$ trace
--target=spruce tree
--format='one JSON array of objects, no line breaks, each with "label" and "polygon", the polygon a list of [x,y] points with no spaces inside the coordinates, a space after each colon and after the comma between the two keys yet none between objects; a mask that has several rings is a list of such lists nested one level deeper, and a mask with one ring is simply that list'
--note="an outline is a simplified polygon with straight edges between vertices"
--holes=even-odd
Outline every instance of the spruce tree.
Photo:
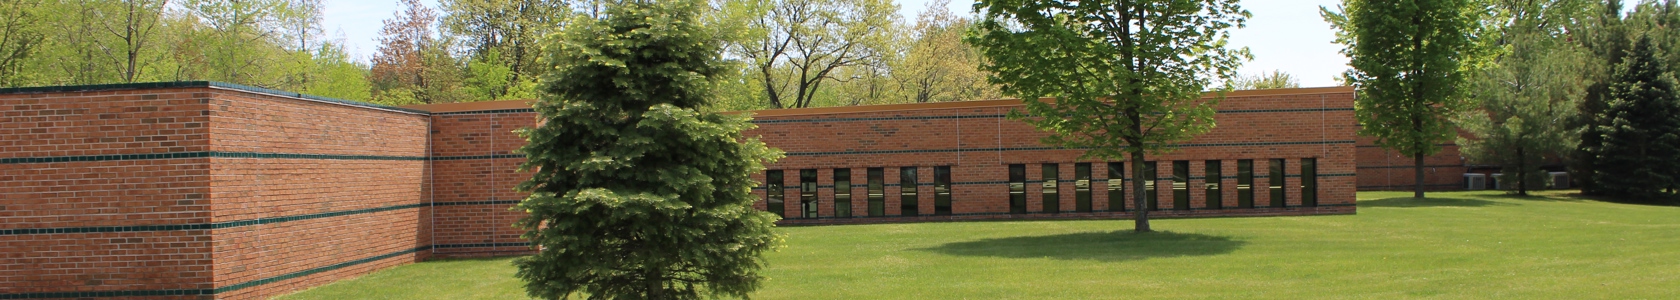
[{"label": "spruce tree", "polygon": [[611,4],[600,14],[575,21],[557,40],[548,42],[544,59],[550,71],[543,76],[542,98],[534,106],[540,117],[539,127],[519,131],[530,142],[519,150],[529,158],[520,169],[533,171],[532,178],[517,187],[532,194],[514,208],[530,213],[514,225],[528,231],[521,236],[540,248],[538,254],[514,261],[529,295],[546,300],[586,293],[593,299],[694,299],[709,296],[744,297],[761,284],[762,253],[772,249],[779,237],[771,232],[776,216],[754,209],[751,188],[758,184],[748,176],[763,169],[762,163],[782,156],[756,139],[742,139],[741,131],[752,128],[747,116],[701,112],[715,94],[710,89],[724,71],[719,64],[720,48],[698,22],[700,1],[624,1]]},{"label": "spruce tree", "polygon": [[1658,54],[1649,35],[1641,35],[1613,75],[1608,108],[1598,117],[1602,144],[1597,152],[1596,181],[1599,189],[1608,195],[1634,201],[1665,201],[1672,193],[1680,173],[1680,98],[1676,95],[1675,80]]},{"label": "spruce tree", "polygon": [[1621,15],[1622,7],[1619,1],[1605,1],[1595,14],[1590,14],[1580,23],[1585,27],[1577,32],[1577,40],[1586,49],[1590,51],[1593,57],[1587,65],[1587,75],[1594,81],[1585,88],[1583,97],[1577,104],[1577,114],[1571,121],[1571,127],[1578,132],[1579,138],[1575,149],[1570,153],[1569,167],[1572,179],[1584,194],[1595,195],[1602,193],[1594,180],[1597,176],[1597,156],[1602,146],[1602,133],[1599,129],[1599,117],[1608,105],[1612,83],[1611,78],[1617,65],[1621,64],[1629,46],[1629,37]]}]

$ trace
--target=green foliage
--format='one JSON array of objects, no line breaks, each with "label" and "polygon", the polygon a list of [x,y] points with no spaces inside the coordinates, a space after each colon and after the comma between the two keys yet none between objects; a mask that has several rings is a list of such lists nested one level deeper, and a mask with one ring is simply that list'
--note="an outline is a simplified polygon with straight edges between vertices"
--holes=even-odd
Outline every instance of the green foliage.
[{"label": "green foliage", "polygon": [[1543,166],[1548,158],[1566,155],[1575,146],[1578,136],[1572,133],[1569,122],[1575,114],[1576,104],[1583,88],[1582,67],[1586,61],[1584,53],[1574,44],[1566,41],[1564,27],[1571,16],[1583,13],[1579,1],[1558,0],[1535,2],[1503,2],[1495,6],[1496,35],[1490,36],[1502,45],[1493,65],[1472,80],[1476,109],[1464,113],[1457,122],[1468,135],[1457,138],[1462,153],[1473,163],[1501,166],[1503,177],[1500,182],[1513,183],[1516,194],[1527,195],[1528,190],[1542,186],[1548,180]]},{"label": "green foliage", "polygon": [[714,96],[712,79],[722,74],[716,42],[698,23],[698,4],[694,1],[626,2],[609,5],[595,18],[579,19],[544,50],[552,71],[542,77],[544,95],[534,106],[543,122],[538,127],[519,131],[530,142],[519,150],[529,159],[519,168],[533,172],[532,178],[517,187],[532,194],[514,208],[530,213],[514,225],[528,231],[521,236],[541,248],[537,255],[515,261],[530,296],[549,300],[585,292],[593,299],[695,299],[704,296],[744,297],[761,285],[762,254],[772,249],[780,237],[771,232],[776,216],[754,209],[751,188],[759,184],[749,177],[763,169],[762,163],[782,157],[755,138],[742,138],[741,132],[752,128],[747,116],[700,112]]},{"label": "green foliage", "polygon": [[44,22],[42,18],[41,0],[15,0],[0,3],[0,87],[16,86],[20,83],[31,81],[25,77],[35,75],[27,71],[25,67],[31,56],[37,52],[46,36],[44,32],[46,28],[40,27]]},{"label": "green foliage", "polygon": [[1467,98],[1469,73],[1480,68],[1487,51],[1480,43],[1481,23],[1488,11],[1479,0],[1343,0],[1340,13],[1322,9],[1325,19],[1340,32],[1337,41],[1347,47],[1341,52],[1350,58],[1351,69],[1344,75],[1356,85],[1356,116],[1362,126],[1359,134],[1376,138],[1377,145],[1414,157],[1418,176],[1415,197],[1423,198],[1423,157],[1440,152],[1440,144],[1453,139],[1456,126],[1449,120],[1471,106]]},{"label": "green foliage", "polygon": [[1597,152],[1602,146],[1602,133],[1598,125],[1602,122],[1598,118],[1608,106],[1610,96],[1611,78],[1615,66],[1621,64],[1629,47],[1628,30],[1622,19],[1620,1],[1606,1],[1581,18],[1574,30],[1577,42],[1591,53],[1591,58],[1584,64],[1585,74],[1592,83],[1584,89],[1584,95],[1577,106],[1577,115],[1570,120],[1570,127],[1577,131],[1578,145],[1569,153],[1571,177],[1584,194],[1596,195],[1601,193],[1594,179],[1597,175]]},{"label": "green foliage", "polygon": [[[1010,114],[1050,134],[1042,141],[1049,145],[1087,149],[1084,158],[1130,158],[1134,165],[1141,165],[1145,151],[1155,154],[1171,150],[1175,143],[1212,130],[1214,109],[1219,99],[1203,99],[1204,92],[1214,87],[1208,75],[1229,79],[1248,54],[1246,49],[1226,49],[1229,28],[1242,26],[1250,14],[1233,0],[1160,0],[1111,3],[1083,1],[982,0],[975,7],[985,13],[969,42],[979,47],[989,61],[982,68],[992,73],[988,80],[1001,86],[1002,93],[1024,99],[1028,119],[1018,111]],[[1148,231],[1147,209],[1137,209],[1138,231]],[[1143,199],[1143,181],[1133,181],[1134,198]],[[1142,178],[1142,168],[1135,168],[1133,178]],[[1055,102],[1037,101],[1042,97],[1055,97]]]},{"label": "green foliage", "polygon": [[1651,200],[1670,199],[1680,184],[1680,101],[1672,74],[1668,72],[1668,64],[1658,57],[1659,50],[1649,35],[1640,35],[1622,64],[1617,65],[1611,83],[1608,106],[1599,117],[1598,131],[1602,133],[1602,145],[1593,151],[1597,158],[1595,168],[1599,170],[1594,179],[1603,194],[1629,199]]},{"label": "green foliage", "polygon": [[984,61],[983,55],[973,46],[963,42],[963,37],[974,24],[971,20],[957,16],[947,9],[949,0],[936,0],[931,2],[918,18],[916,25],[912,29],[913,38],[903,58],[892,67],[891,75],[896,79],[904,97],[910,102],[920,103],[931,102],[986,100],[998,98],[1001,94],[997,87],[986,80],[988,74],[980,68]]},{"label": "green foliage", "polygon": [[530,99],[535,97],[536,79],[543,70],[537,66],[541,39],[563,27],[572,12],[564,1],[541,0],[444,0],[439,2],[442,14],[441,27],[444,34],[455,37],[458,43],[465,48],[467,65],[465,88],[472,90],[472,101],[519,99]]},{"label": "green foliage", "polygon": [[724,0],[713,24],[735,24],[719,30],[730,35],[726,38],[728,51],[741,59],[764,91],[763,96],[771,108],[801,108],[818,106],[823,101],[836,104],[848,102],[837,97],[818,97],[834,91],[828,87],[848,81],[869,85],[852,91],[877,91],[889,81],[880,79],[885,73],[881,69],[888,56],[897,55],[893,43],[899,29],[897,25],[898,6],[887,0]]},{"label": "green foliage", "polygon": [[1228,81],[1229,88],[1236,90],[1284,89],[1301,87],[1299,80],[1290,74],[1275,70],[1271,72],[1264,72],[1251,76],[1241,76]]}]

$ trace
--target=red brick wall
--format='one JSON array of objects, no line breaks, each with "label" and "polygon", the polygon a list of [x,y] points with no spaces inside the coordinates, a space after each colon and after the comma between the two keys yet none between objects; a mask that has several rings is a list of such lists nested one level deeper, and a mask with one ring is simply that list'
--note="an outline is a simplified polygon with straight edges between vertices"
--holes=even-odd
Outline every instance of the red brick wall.
[{"label": "red brick wall", "polygon": [[510,255],[530,253],[531,249],[518,236],[524,232],[511,226],[524,213],[508,210],[517,202],[524,199],[525,194],[514,191],[515,185],[529,178],[529,174],[514,172],[525,159],[514,151],[525,144],[524,139],[515,134],[513,130],[535,124],[535,113],[527,110],[518,112],[477,112],[443,113],[432,115],[433,178],[437,191],[430,201],[436,204],[434,254],[445,257],[464,257]]},{"label": "red brick wall", "polygon": [[[534,113],[524,108],[418,113],[331,103],[251,88],[191,85],[84,92],[0,93],[0,170],[0,277],[0,297],[83,297],[85,292],[115,291],[148,298],[204,298],[237,299],[264,298],[434,256],[460,257],[525,254],[531,251],[511,223],[523,214],[508,209],[525,196],[512,188],[529,177],[513,170],[525,159],[514,151],[525,142],[511,131],[535,124]],[[747,132],[790,154],[769,167],[786,171],[788,216],[797,216],[799,169],[819,169],[820,219],[787,219],[782,224],[844,223],[1013,218],[1129,218],[1107,206],[1106,163],[1077,159],[1081,151],[1048,149],[1037,141],[1044,134],[1022,123],[1000,118],[1019,103],[993,102],[868,107],[848,110],[770,110],[755,121],[761,128]],[[1236,93],[1221,104],[1217,128],[1170,154],[1148,156],[1159,163],[1161,217],[1287,215],[1353,213],[1356,155],[1350,89]],[[1237,159],[1254,159],[1256,209],[1204,209],[1201,180],[1204,160],[1223,160],[1224,207],[1236,207],[1235,175]],[[899,167],[917,166],[922,217],[899,217]],[[1288,159],[1289,206],[1268,208],[1266,166],[1272,158]],[[833,168],[852,169],[854,218],[833,219]],[[932,187],[934,166],[953,167],[953,216],[934,216]],[[1008,214],[1007,165],[1026,164],[1028,214]],[[867,217],[865,188],[868,167],[885,167],[886,217]],[[1173,160],[1190,160],[1192,210],[1173,210],[1171,179]],[[1041,212],[1041,165],[1045,163],[1058,163],[1061,213]],[[1300,158],[1318,158],[1319,206],[1300,206]],[[1092,162],[1092,213],[1074,212],[1074,165]],[[169,154],[163,157],[104,157],[118,154]]]},{"label": "red brick wall", "polygon": [[429,203],[424,202],[429,117],[423,113],[376,109],[271,94],[267,91],[214,84],[170,83],[161,88],[134,87],[78,92],[43,90],[0,95],[0,219],[0,298],[193,298],[242,299],[265,298],[425,258],[430,249]]},{"label": "red brick wall", "polygon": [[[204,116],[206,89],[176,89],[0,94],[0,250],[0,295],[75,296],[74,292],[152,290],[197,290],[210,288],[211,245],[207,230],[158,230],[170,227],[210,222],[207,157],[164,159],[126,159],[109,155],[160,154],[207,151],[208,116]],[[24,158],[77,161],[35,162]],[[95,233],[72,233],[64,231],[104,231]],[[58,229],[59,233],[42,233],[37,231]]]},{"label": "red brick wall", "polygon": [[[1000,117],[1020,104],[1001,104],[989,107],[932,108],[874,112],[816,113],[757,117],[760,128],[746,133],[788,153],[788,157],[768,167],[784,171],[786,224],[922,221],[929,220],[1020,218],[1128,218],[1131,214],[1107,211],[1106,161],[1079,160],[1080,150],[1050,150],[1038,142],[1044,134],[1026,124]],[[1162,217],[1350,213],[1354,212],[1354,130],[1351,90],[1329,89],[1305,94],[1244,96],[1236,94],[1220,103],[1216,130],[1187,142],[1176,152],[1145,157],[1150,161],[1157,161],[1161,192],[1157,194],[1162,211],[1151,214]],[[1235,176],[1237,159],[1255,159],[1256,206],[1268,205],[1266,166],[1271,158],[1286,158],[1288,208],[1206,209],[1203,189],[1190,188],[1191,210],[1173,211],[1171,187],[1172,160],[1190,160],[1191,187],[1202,187],[1205,160],[1222,160],[1223,176]],[[931,191],[934,166],[952,166],[952,216],[933,216],[933,194],[919,193],[918,217],[900,217],[899,167],[916,166],[922,191]],[[798,175],[801,169],[819,169],[819,219],[799,219]],[[853,219],[833,219],[833,168],[852,168]],[[884,167],[886,215],[879,218],[866,218],[866,169],[870,167]],[[1028,214],[1009,214],[1007,166],[1011,164],[1026,164]],[[1074,167],[1077,162],[1092,162],[1092,213],[1079,213],[1074,211]],[[1317,158],[1319,177],[1318,207],[1300,207],[1300,158]],[[1041,180],[1043,163],[1056,163],[1063,183],[1058,186],[1060,211],[1056,213],[1043,213]],[[1224,207],[1235,207],[1237,199],[1235,188],[1222,189]],[[1135,199],[1127,195],[1127,209],[1136,208]],[[1223,179],[1226,187],[1234,187],[1236,179]]]},{"label": "red brick wall", "polygon": [[[424,206],[428,117],[420,114],[396,112],[217,89],[210,104],[210,149],[217,152],[304,155],[309,157],[217,157],[210,159],[213,218],[218,223],[272,219],[271,223],[220,228],[213,230],[217,299],[259,299],[298,290],[425,258],[429,241],[430,209]],[[381,258],[327,271],[333,265],[377,257]]]},{"label": "red brick wall", "polygon": [[[1415,158],[1376,146],[1374,138],[1359,136],[1358,141],[1358,189],[1370,191],[1383,190],[1413,190],[1415,185]],[[1463,190],[1463,174],[1468,171],[1457,144],[1442,144],[1442,151],[1438,154],[1425,157],[1425,189],[1433,191],[1452,190]]]}]

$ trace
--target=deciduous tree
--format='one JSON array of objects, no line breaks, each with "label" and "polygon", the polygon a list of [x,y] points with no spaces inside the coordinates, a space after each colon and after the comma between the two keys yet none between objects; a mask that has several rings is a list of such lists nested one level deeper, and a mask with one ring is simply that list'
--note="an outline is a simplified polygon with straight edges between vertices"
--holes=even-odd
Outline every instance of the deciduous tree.
[{"label": "deciduous tree", "polygon": [[530,213],[514,225],[527,231],[522,236],[540,248],[537,254],[514,262],[530,296],[550,300],[581,292],[595,299],[696,299],[706,296],[745,297],[761,284],[762,253],[771,249],[778,238],[771,230],[777,216],[754,209],[751,188],[759,184],[749,177],[763,169],[762,163],[782,156],[754,138],[743,138],[740,132],[752,128],[746,116],[701,111],[713,98],[713,80],[726,70],[718,65],[720,49],[708,31],[699,27],[697,1],[626,1],[607,5],[597,18],[580,19],[544,49],[552,71],[543,77],[543,96],[534,106],[542,121],[538,127],[520,132],[529,142],[519,150],[529,159],[520,168],[532,172],[532,178],[517,187],[531,195],[514,208]]},{"label": "deciduous tree", "polygon": [[730,19],[745,23],[740,36],[747,38],[732,42],[729,48],[733,54],[744,58],[753,72],[757,74],[771,108],[809,108],[825,84],[835,84],[837,70],[847,67],[865,65],[879,60],[881,52],[870,47],[879,47],[890,41],[898,7],[888,0],[736,0],[726,5],[731,14],[736,14]]},{"label": "deciduous tree", "polygon": [[1270,72],[1264,72],[1250,76],[1242,76],[1232,79],[1228,83],[1233,89],[1242,90],[1276,89],[1295,88],[1300,88],[1299,80],[1290,74],[1275,70]]},{"label": "deciduous tree", "polygon": [[[1043,141],[1049,145],[1089,149],[1083,156],[1098,158],[1128,158],[1133,166],[1143,166],[1146,152],[1153,154],[1172,150],[1175,144],[1213,129],[1213,116],[1218,99],[1203,99],[1204,92],[1214,88],[1211,80],[1230,78],[1248,54],[1246,49],[1227,49],[1228,30],[1242,26],[1250,15],[1233,0],[1125,0],[1115,1],[981,0],[975,7],[983,12],[976,35],[969,38],[989,59],[984,69],[993,73],[989,80],[1000,85],[1004,94],[1024,99],[1030,118],[1015,112],[1011,115],[1050,133]],[[1133,180],[1133,199],[1140,199],[1136,212],[1136,231],[1150,232],[1147,204],[1156,200],[1145,198],[1143,181]],[[1141,167],[1133,167],[1133,178],[1144,178]],[[1040,101],[1039,97],[1054,97],[1054,101]]]},{"label": "deciduous tree", "polygon": [[979,51],[962,40],[973,24],[971,20],[957,16],[947,9],[949,0],[936,0],[928,3],[927,7],[917,18],[917,22],[911,32],[910,45],[902,61],[892,68],[892,76],[897,79],[905,97],[914,103],[976,100],[987,100],[998,97],[1000,93],[996,86],[986,81],[987,73],[981,69],[984,58]]},{"label": "deciduous tree", "polygon": [[1582,66],[1586,63],[1585,56],[1574,43],[1567,41],[1565,26],[1575,17],[1585,12],[1585,1],[1565,0],[1546,1],[1502,1],[1494,3],[1492,43],[1499,48],[1491,66],[1472,79],[1474,109],[1466,112],[1456,121],[1468,135],[1457,138],[1462,153],[1473,163],[1500,166],[1504,178],[1498,178],[1501,183],[1514,183],[1517,195],[1527,195],[1528,190],[1543,186],[1548,180],[1542,166],[1547,159],[1564,156],[1574,147],[1578,136],[1572,134],[1568,123],[1575,113],[1576,103],[1583,88]]},{"label": "deciduous tree", "polygon": [[1441,150],[1440,144],[1455,139],[1455,126],[1450,120],[1471,106],[1467,96],[1469,74],[1480,67],[1486,51],[1479,41],[1480,27],[1487,10],[1479,0],[1343,0],[1341,13],[1322,8],[1325,19],[1341,32],[1337,41],[1347,47],[1341,52],[1349,57],[1352,68],[1345,75],[1357,86],[1356,115],[1361,125],[1360,134],[1376,138],[1376,144],[1414,158],[1415,181],[1414,198],[1424,198],[1425,177],[1424,158]]}]

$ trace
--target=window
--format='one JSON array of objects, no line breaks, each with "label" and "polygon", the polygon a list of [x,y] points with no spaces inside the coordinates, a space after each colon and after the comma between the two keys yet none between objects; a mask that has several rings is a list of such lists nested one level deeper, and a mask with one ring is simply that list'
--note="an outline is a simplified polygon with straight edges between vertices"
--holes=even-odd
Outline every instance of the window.
[{"label": "window", "polygon": [[1024,164],[1012,164],[1008,166],[1009,186],[1009,201],[1010,212],[1016,214],[1026,213],[1025,180],[1026,177]]},{"label": "window", "polygon": [[1108,211],[1126,211],[1125,196],[1124,172],[1123,163],[1117,162],[1110,162],[1107,164],[1108,172],[1107,180],[1108,200]]},{"label": "window", "polygon": [[1092,212],[1091,193],[1090,187],[1091,185],[1091,163],[1076,163],[1075,168],[1075,211],[1082,212]]},{"label": "window", "polygon": [[1205,185],[1206,205],[1205,207],[1209,209],[1222,209],[1222,161],[1218,160],[1207,160],[1205,164],[1204,181]]},{"label": "window", "polygon": [[1285,159],[1272,159],[1269,166],[1270,170],[1269,178],[1270,184],[1269,188],[1270,192],[1270,207],[1286,207],[1285,172]]},{"label": "window", "polygon": [[834,217],[847,218],[851,217],[852,211],[851,200],[852,186],[850,180],[850,169],[834,169],[835,208]]},{"label": "window", "polygon": [[868,216],[884,216],[884,168],[867,168],[867,186]]},{"label": "window", "polygon": [[817,176],[817,169],[804,169],[800,171],[800,192],[801,218],[818,218]]},{"label": "window", "polygon": [[1184,161],[1173,161],[1173,175],[1172,179],[1173,183],[1172,188],[1174,202],[1173,206],[1173,210],[1188,210],[1190,202],[1188,188],[1189,168],[1189,161]]},{"label": "window", "polygon": [[951,195],[952,191],[951,184],[951,167],[947,166],[936,166],[934,170],[935,215],[951,215]]},{"label": "window", "polygon": [[1302,206],[1311,207],[1316,206],[1317,187],[1316,172],[1316,158],[1303,158],[1300,163],[1302,168],[1301,175],[1302,187],[1301,196]]},{"label": "window", "polygon": [[1050,213],[1056,213],[1060,211],[1059,206],[1058,179],[1059,181],[1058,164],[1043,164],[1042,175],[1043,175],[1042,206],[1043,212]]},{"label": "window", "polygon": [[1254,200],[1253,182],[1254,178],[1253,165],[1253,160],[1238,160],[1237,182],[1238,202],[1239,208],[1254,208]]},{"label": "window", "polygon": [[1145,181],[1145,199],[1141,200],[1148,210],[1158,210],[1158,201],[1156,183],[1158,175],[1156,171],[1156,162],[1144,162],[1144,178],[1139,179]]},{"label": "window", "polygon": [[917,171],[916,167],[902,167],[900,173],[901,180],[900,184],[901,198],[901,215],[906,216],[914,216],[918,215],[918,206],[919,202],[918,193]]},{"label": "window", "polygon": [[766,179],[767,211],[768,211],[780,217],[785,217],[784,210],[784,201],[783,170],[768,170],[766,173]]}]

